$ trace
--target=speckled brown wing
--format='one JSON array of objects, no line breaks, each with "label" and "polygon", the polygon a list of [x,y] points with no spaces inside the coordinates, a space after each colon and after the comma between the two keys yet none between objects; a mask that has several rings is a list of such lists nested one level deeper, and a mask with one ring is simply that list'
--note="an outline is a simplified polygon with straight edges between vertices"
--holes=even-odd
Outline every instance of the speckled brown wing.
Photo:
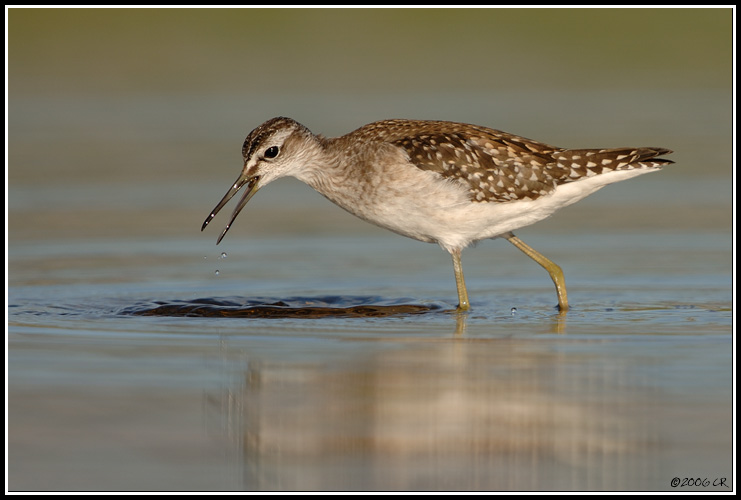
[{"label": "speckled brown wing", "polygon": [[503,134],[484,133],[477,131],[473,133],[454,132],[406,137],[393,142],[406,151],[412,163],[421,169],[434,171],[446,178],[456,179],[468,188],[472,201],[485,202],[503,202],[524,199],[535,199],[554,190],[557,182],[548,166],[554,164],[551,155],[554,150],[548,146],[512,136],[505,138]]},{"label": "speckled brown wing", "polygon": [[485,127],[454,122],[438,121],[387,120],[369,124],[352,133],[361,140],[381,140],[398,146],[404,150],[412,164],[421,169],[436,172],[445,178],[459,181],[469,190],[472,201],[485,202],[504,202],[522,199],[535,199],[552,191],[557,184],[556,177],[546,166],[555,163],[551,155],[559,150],[549,145]]},{"label": "speckled brown wing", "polygon": [[533,200],[552,192],[558,185],[615,170],[639,168],[656,168],[673,162],[655,157],[672,152],[663,148],[627,148],[566,150],[504,132],[479,126],[443,121],[387,120],[366,125],[353,133],[362,138],[388,142],[403,148],[411,163],[422,169],[437,172],[443,177],[461,182],[469,190],[472,201],[483,202],[505,202],[521,200]]}]

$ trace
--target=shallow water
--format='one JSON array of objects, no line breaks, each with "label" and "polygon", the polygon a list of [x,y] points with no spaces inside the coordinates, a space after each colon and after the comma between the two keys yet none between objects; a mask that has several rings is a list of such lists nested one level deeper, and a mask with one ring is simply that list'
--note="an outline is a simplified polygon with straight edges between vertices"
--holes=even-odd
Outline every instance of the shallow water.
[{"label": "shallow water", "polygon": [[570,234],[568,238],[534,234],[527,240],[564,266],[573,308],[565,316],[555,311],[555,292],[546,274],[503,240],[483,243],[463,254],[473,308],[469,314],[455,314],[455,291],[449,257],[437,248],[390,235],[244,238],[237,230],[218,248],[209,237],[189,240],[31,243],[11,246],[8,320],[9,488],[19,490],[670,490],[672,478],[699,477],[716,483],[701,490],[728,491],[732,476],[732,315],[727,268],[727,237],[722,234]]},{"label": "shallow water", "polygon": [[[27,233],[9,246],[8,368],[9,488],[15,490],[730,490],[732,483],[732,377],[733,355],[730,239],[721,224],[702,227],[669,224],[658,208],[647,228],[609,217],[625,198],[604,193],[585,206],[601,226],[573,210],[518,235],[564,267],[572,308],[565,316],[555,311],[556,294],[546,273],[502,239],[483,243],[464,252],[463,262],[473,308],[469,314],[455,314],[455,288],[450,257],[435,246],[418,243],[356,222],[319,197],[289,181],[259,195],[219,247],[213,246],[218,230],[199,234],[200,221],[214,203],[204,195],[200,216],[193,215],[191,236],[151,236],[146,225],[117,236],[64,238],[48,223],[49,237]],[[127,228],[130,209],[108,210],[104,223]],[[640,187],[612,187],[636,198],[654,186],[650,178]],[[708,479],[702,487],[672,487],[673,478]]]}]

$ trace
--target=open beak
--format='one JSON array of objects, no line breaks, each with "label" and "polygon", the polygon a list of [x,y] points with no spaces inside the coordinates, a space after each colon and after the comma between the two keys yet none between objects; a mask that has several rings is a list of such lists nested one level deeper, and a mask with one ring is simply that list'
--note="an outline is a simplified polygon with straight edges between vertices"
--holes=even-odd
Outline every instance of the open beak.
[{"label": "open beak", "polygon": [[246,204],[259,189],[258,184],[259,176],[248,177],[250,178],[240,176],[206,219],[203,224],[201,230],[203,231],[210,222],[229,200],[241,189],[246,185],[246,190],[232,214],[228,223],[217,240],[217,246],[229,229],[237,216]]}]

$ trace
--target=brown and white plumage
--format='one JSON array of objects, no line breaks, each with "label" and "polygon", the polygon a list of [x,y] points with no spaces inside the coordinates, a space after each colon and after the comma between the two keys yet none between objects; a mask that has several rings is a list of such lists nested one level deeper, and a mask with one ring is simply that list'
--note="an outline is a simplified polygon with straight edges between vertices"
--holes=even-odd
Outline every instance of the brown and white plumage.
[{"label": "brown and white plumage", "polygon": [[460,263],[460,252],[469,244],[485,238],[504,237],[548,270],[557,288],[561,311],[569,308],[561,269],[514,236],[511,231],[546,218],[558,209],[573,203],[608,184],[657,170],[673,162],[659,157],[672,151],[662,148],[564,149],[485,127],[445,121],[385,120],[369,124],[338,138],[319,137],[291,118],[278,117],[265,122],[250,133],[242,146],[244,163],[241,175],[203,224],[202,230],[223,206],[246,184],[247,189],[218,241],[225,235],[239,212],[258,189],[280,177],[291,176],[298,178],[341,207],[367,221],[420,241],[437,243],[453,256],[460,309],[468,309],[468,299]]}]

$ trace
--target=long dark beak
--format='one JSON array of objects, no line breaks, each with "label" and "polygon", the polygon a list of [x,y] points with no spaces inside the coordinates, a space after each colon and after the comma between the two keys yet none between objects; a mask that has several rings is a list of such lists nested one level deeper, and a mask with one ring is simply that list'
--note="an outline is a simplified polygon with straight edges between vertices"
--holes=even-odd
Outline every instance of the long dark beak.
[{"label": "long dark beak", "polygon": [[240,176],[206,219],[203,224],[201,230],[203,231],[210,222],[223,207],[240,189],[246,185],[246,190],[232,214],[229,222],[222,232],[217,241],[217,246],[229,229],[237,216],[250,199],[259,190],[258,186],[259,176],[255,176],[247,178]]}]

